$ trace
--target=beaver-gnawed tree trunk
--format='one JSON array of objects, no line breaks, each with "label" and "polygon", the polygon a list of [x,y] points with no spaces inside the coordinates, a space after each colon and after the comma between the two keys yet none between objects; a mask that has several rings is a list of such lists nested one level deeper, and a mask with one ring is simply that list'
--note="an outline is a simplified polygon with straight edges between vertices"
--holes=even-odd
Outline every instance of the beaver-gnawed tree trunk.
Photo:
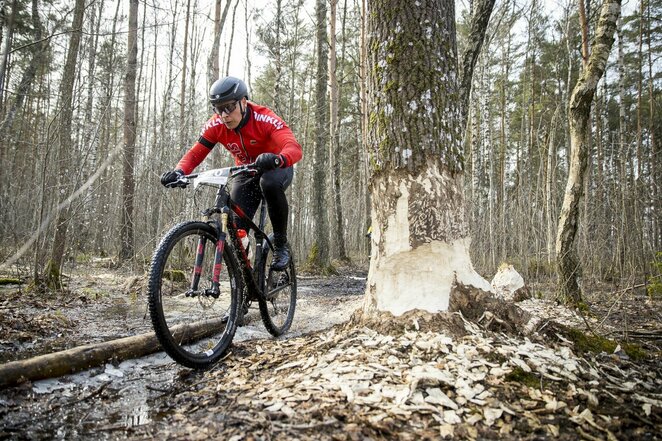
[{"label": "beaver-gnawed tree trunk", "polygon": [[367,139],[372,171],[371,182],[373,244],[366,297],[365,310],[388,311],[397,315],[413,309],[432,311],[447,311],[452,293],[461,285],[490,289],[489,284],[473,270],[469,253],[469,237],[464,211],[463,185],[462,124],[459,105],[460,91],[458,78],[454,2],[450,0],[421,1],[417,7],[404,0],[372,0],[368,7],[368,108],[370,112]]},{"label": "beaver-gnawed tree trunk", "polygon": [[571,145],[571,153],[569,173],[564,200],[559,221],[556,241],[557,269],[559,277],[559,297],[566,303],[578,305],[582,300],[581,288],[578,283],[578,277],[581,272],[576,250],[576,237],[580,221],[579,212],[580,203],[583,197],[585,175],[586,175],[588,153],[588,136],[591,128],[589,121],[591,104],[599,81],[603,74],[614,40],[614,34],[621,7],[621,0],[604,0],[590,56],[570,97],[569,114]]}]

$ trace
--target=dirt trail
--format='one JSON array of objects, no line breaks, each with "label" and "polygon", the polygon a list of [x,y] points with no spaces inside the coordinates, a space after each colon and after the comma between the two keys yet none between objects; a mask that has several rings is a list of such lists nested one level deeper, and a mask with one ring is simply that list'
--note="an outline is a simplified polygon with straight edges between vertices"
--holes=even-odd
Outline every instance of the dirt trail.
[{"label": "dirt trail", "polygon": [[[45,438],[68,439],[84,437],[112,439],[118,437],[117,429],[143,426],[158,417],[150,403],[187,379],[201,375],[176,364],[161,352],[143,358],[111,364],[59,378],[39,381],[0,391],[0,439]],[[2,288],[0,306],[0,363],[96,342],[152,331],[145,298],[140,292],[143,278],[97,269],[71,275],[68,292],[47,300],[11,289]],[[344,275],[321,279],[304,275],[299,278],[297,310],[291,330],[284,338],[291,338],[345,322],[361,304],[367,274],[358,270]],[[250,308],[246,325],[237,329],[234,342],[271,338],[264,328],[256,305]]]},{"label": "dirt trail", "polygon": [[[458,335],[443,329],[428,329],[420,320],[382,321],[376,326],[332,326],[346,322],[362,302],[367,273],[347,270],[340,277],[299,277],[299,299],[292,329],[285,337],[274,341],[262,326],[257,307],[250,308],[248,325],[238,329],[233,347],[224,361],[203,373],[180,367],[163,353],[95,368],[77,374],[0,390],[0,439],[205,439],[222,437],[234,440],[253,439],[434,439],[451,434],[460,439],[659,439],[662,432],[662,373],[659,344],[650,338],[644,345],[648,355],[645,361],[634,362],[621,349],[582,356],[572,352],[572,343],[558,336],[558,329],[549,324],[546,340],[530,341],[518,335],[490,331],[483,325],[466,322]],[[45,299],[2,287],[0,293],[0,363],[83,344],[152,331],[140,278],[92,267],[71,277],[68,293]],[[634,293],[619,297],[618,303],[596,302],[588,321],[601,333],[611,336],[622,322],[659,335],[660,305]],[[580,328],[585,322],[573,312],[547,301],[532,299],[518,304],[544,322],[553,317]]]}]

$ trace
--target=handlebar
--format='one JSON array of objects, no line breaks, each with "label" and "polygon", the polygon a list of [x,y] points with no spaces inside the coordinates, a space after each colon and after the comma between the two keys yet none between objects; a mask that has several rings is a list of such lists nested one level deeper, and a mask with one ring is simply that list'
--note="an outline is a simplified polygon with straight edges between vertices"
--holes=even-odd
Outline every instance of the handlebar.
[{"label": "handlebar", "polygon": [[[246,173],[250,173],[257,174],[261,172],[255,163],[251,163],[235,166],[229,167],[230,174],[229,179],[231,179],[238,175]],[[186,188],[190,184],[192,179],[194,179],[199,176],[200,173],[195,173],[191,174],[182,176],[176,181],[165,185],[166,188]]]}]

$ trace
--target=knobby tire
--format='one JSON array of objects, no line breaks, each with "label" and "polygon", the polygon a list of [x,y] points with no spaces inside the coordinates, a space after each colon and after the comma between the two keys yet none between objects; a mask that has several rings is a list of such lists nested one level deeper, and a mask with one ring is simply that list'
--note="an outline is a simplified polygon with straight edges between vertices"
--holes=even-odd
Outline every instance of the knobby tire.
[{"label": "knobby tire", "polygon": [[[226,242],[223,253],[222,275],[224,287],[218,297],[203,295],[191,297],[184,295],[192,277],[192,269],[195,262],[197,248],[190,250],[191,244],[195,244],[199,237],[205,237],[207,242],[203,262],[203,271],[200,283],[201,288],[209,286],[211,282],[209,271],[205,272],[213,263],[214,250],[218,239],[216,229],[207,223],[198,221],[188,221],[176,225],[163,237],[152,258],[148,284],[149,310],[156,336],[166,353],[177,362],[190,368],[203,369],[212,365],[222,357],[230,345],[236,331],[242,288],[242,282],[235,256]],[[195,338],[199,337],[200,333],[209,334],[216,331],[205,330],[208,324],[220,330],[212,336],[205,335],[201,340],[187,342],[193,333],[192,328],[200,329]],[[200,316],[200,321],[194,323],[188,316],[196,314]],[[229,315],[227,321],[223,324],[221,319],[223,314]]]},{"label": "knobby tire", "polygon": [[[293,253],[291,253],[290,262],[287,268],[283,271],[276,271],[270,272],[270,267],[273,256],[273,252],[265,241],[263,248],[264,257],[260,271],[263,292],[267,298],[260,298],[259,303],[260,315],[265,326],[269,333],[275,337],[280,336],[289,330],[292,323],[296,307],[297,290],[295,265]],[[274,298],[269,298],[269,292],[278,287],[279,279],[286,275],[288,280],[289,288],[281,289]]]}]

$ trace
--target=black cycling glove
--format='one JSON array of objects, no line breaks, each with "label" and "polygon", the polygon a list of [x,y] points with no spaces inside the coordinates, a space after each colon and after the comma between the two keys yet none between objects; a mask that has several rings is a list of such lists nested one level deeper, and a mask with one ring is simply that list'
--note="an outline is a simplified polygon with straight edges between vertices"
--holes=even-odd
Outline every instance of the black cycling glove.
[{"label": "black cycling glove", "polygon": [[160,179],[162,184],[162,185],[167,186],[177,181],[182,177],[184,176],[184,174],[182,170],[176,169],[178,170],[168,171],[162,174]]},{"label": "black cycling glove", "polygon": [[278,155],[271,153],[262,153],[256,158],[255,165],[263,172],[270,171],[283,166],[285,162],[282,155]]}]

